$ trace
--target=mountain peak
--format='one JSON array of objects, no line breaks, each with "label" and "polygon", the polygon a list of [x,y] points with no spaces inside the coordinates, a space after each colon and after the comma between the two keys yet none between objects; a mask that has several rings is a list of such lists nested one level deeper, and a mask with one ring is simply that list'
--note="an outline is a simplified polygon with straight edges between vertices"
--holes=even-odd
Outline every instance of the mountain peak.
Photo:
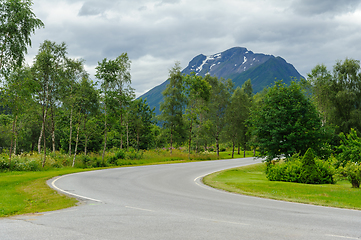
[{"label": "mountain peak", "polygon": [[249,68],[257,66],[265,62],[273,56],[269,55],[259,54],[255,54],[251,51],[246,48],[240,47],[234,47],[223,52],[214,54],[208,56],[201,54],[197,56],[190,61],[188,66],[182,71],[185,75],[195,71],[196,75],[205,76],[207,73],[213,76],[222,77],[228,73],[241,73],[247,71]]},{"label": "mountain peak", "polygon": [[[292,78],[300,79],[302,77],[292,64],[287,63],[283,58],[259,53],[254,53],[246,48],[240,47],[234,47],[225,51],[211,55],[200,54],[193,58],[182,72],[182,73],[186,75],[195,71],[196,75],[204,76],[208,74],[219,78],[230,79],[234,82],[235,87],[242,86],[246,80],[250,79],[255,93],[260,91],[264,88],[274,83],[275,79],[279,80],[283,79],[286,84],[290,82]],[[156,107],[156,114],[159,114],[159,104],[163,101],[163,97],[162,93],[165,89],[169,81],[167,80],[160,85],[155,87],[138,98],[146,98],[148,103],[151,108]]]}]

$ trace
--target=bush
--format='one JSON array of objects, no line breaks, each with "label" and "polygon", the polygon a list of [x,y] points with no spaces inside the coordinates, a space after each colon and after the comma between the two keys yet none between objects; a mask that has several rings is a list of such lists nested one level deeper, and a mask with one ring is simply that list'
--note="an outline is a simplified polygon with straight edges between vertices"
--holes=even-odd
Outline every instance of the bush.
[{"label": "bush", "polygon": [[296,154],[286,162],[281,162],[277,164],[271,164],[267,167],[266,174],[267,178],[271,181],[279,181],[292,182],[312,184],[330,184],[335,182],[333,177],[335,172],[333,166],[329,162],[316,159],[313,153],[312,149],[309,149],[301,160]]},{"label": "bush", "polygon": [[302,166],[301,161],[290,160],[286,162],[282,162],[275,165],[269,165],[267,169],[266,175],[269,180],[272,181],[276,181],[295,182],[299,182],[299,177],[301,172]]},{"label": "bush", "polygon": [[361,179],[361,164],[359,163],[347,162],[349,163],[346,163],[345,167],[340,167],[339,169],[339,173],[343,176],[347,177],[348,181],[351,183],[353,188],[358,188],[360,187]]},{"label": "bush", "polygon": [[348,162],[354,162],[356,163],[360,161],[361,157],[361,139],[357,134],[356,130],[355,130],[351,128],[350,133],[345,135],[342,133],[338,134],[341,139],[340,145],[337,149],[341,152],[337,155],[337,167],[340,166],[345,167]]},{"label": "bush", "polygon": [[119,149],[115,154],[115,155],[109,158],[109,163],[114,165],[118,165],[117,163],[119,159],[125,159],[125,151],[123,149]]},{"label": "bush", "polygon": [[8,161],[4,159],[0,159],[0,171],[4,171],[9,170],[10,166]]},{"label": "bush", "polygon": [[133,148],[131,146],[128,150],[128,152],[126,154],[126,158],[132,160],[138,159],[137,160],[144,158],[143,157],[143,152],[141,151],[137,151]]}]

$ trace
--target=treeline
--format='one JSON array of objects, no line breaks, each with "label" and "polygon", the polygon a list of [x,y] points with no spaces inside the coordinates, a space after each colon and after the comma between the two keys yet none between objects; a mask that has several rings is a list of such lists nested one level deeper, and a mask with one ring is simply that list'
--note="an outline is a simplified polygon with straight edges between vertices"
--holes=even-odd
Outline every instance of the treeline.
[{"label": "treeline", "polygon": [[215,150],[219,156],[220,143],[231,143],[232,147],[232,158],[234,153],[235,147],[237,147],[239,153],[241,146],[245,152],[247,147],[248,137],[248,133],[247,120],[251,111],[253,92],[250,80],[246,81],[241,88],[237,87],[235,90],[232,80],[219,79],[208,75],[204,77],[198,76],[194,73],[190,75],[182,75],[179,63],[178,63],[170,70],[169,79],[169,83],[166,89],[163,93],[164,101],[160,106],[161,113],[159,117],[159,123],[162,127],[163,134],[169,145],[171,151],[174,144],[179,145],[187,145],[189,153],[193,150],[196,151],[206,151],[211,146],[215,144]]},{"label": "treeline", "polygon": [[131,80],[129,71],[130,67],[130,62],[126,53],[113,60],[103,59],[96,68],[96,76],[99,82],[93,82],[84,68],[84,61],[68,58],[65,43],[57,44],[46,40],[41,46],[31,67],[23,66],[8,74],[1,89],[1,101],[3,105],[11,114],[0,114],[0,148],[9,151],[9,157],[11,162],[11,155],[23,152],[37,151],[44,153],[43,165],[45,164],[47,150],[52,152],[59,151],[74,155],[74,163],[76,154],[80,151],[84,153],[103,150],[103,157],[106,149],[114,147],[123,148],[133,147],[137,149],[147,149],[155,146],[154,132],[153,112],[144,99],[135,100],[133,90],[130,86]]},{"label": "treeline", "polygon": [[[295,154],[304,155],[308,149],[312,148],[316,156],[322,159],[326,159],[333,155],[341,154],[340,146],[345,145],[345,136],[353,131],[359,135],[361,130],[361,84],[360,61],[347,58],[343,61],[337,61],[331,72],[323,65],[318,65],[313,69],[306,79],[286,85],[280,81],[253,96],[251,80],[246,81],[242,87],[235,89],[231,80],[218,79],[209,75],[203,77],[192,74],[186,76],[182,75],[178,64],[170,71],[169,84],[164,92],[164,101],[160,107],[161,113],[159,121],[167,138],[170,148],[175,144],[188,146],[189,152],[193,150],[197,151],[206,150],[208,146],[214,145],[218,155],[220,143],[232,146],[232,158],[236,148],[246,150],[257,150],[257,156],[266,158],[268,164],[275,158],[285,157],[290,158]],[[356,155],[361,158],[361,150]]]}]

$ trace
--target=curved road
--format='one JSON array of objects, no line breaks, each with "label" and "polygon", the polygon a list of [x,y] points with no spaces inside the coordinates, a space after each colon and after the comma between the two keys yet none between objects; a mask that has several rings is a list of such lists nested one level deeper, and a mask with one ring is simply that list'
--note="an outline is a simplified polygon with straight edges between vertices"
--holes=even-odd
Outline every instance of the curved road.
[{"label": "curved road", "polygon": [[212,172],[234,167],[260,162],[251,158],[242,159],[134,167],[103,170],[73,174],[50,181],[48,184],[84,199],[84,204],[68,209],[40,214],[0,219],[0,240],[27,239],[88,239],[200,239],[270,239],[274,240],[289,239],[321,240],[326,239],[361,239],[361,211],[331,208],[263,199],[233,194],[213,189],[203,185],[200,181],[201,177]]}]

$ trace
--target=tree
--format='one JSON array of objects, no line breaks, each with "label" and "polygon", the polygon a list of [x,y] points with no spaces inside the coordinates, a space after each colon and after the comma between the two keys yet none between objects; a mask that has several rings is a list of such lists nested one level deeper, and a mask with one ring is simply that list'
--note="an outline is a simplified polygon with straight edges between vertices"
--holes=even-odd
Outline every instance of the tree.
[{"label": "tree", "polygon": [[75,158],[77,154],[78,145],[79,141],[80,126],[83,125],[83,129],[85,130],[89,116],[93,116],[98,112],[99,104],[98,92],[95,88],[95,84],[90,81],[87,75],[83,76],[83,77],[76,90],[75,97],[75,103],[78,121],[77,126],[77,131],[75,147],[73,160],[72,167],[74,167],[75,162]]},{"label": "tree", "polygon": [[280,81],[277,81],[273,87],[269,88],[264,96],[260,107],[254,109],[251,113],[250,121],[252,125],[253,135],[257,137],[253,142],[254,146],[258,147],[259,152],[258,157],[265,157],[268,165],[273,158],[284,156],[288,158],[296,153],[304,154],[311,146],[318,153],[323,146],[326,137],[324,129],[322,127],[321,119],[315,107],[308,98],[306,98],[300,87],[297,83],[293,82],[288,86]]},{"label": "tree", "polygon": [[[17,122],[19,115],[23,113],[26,107],[28,107],[30,102],[32,102],[31,95],[32,92],[31,87],[31,74],[29,68],[16,68],[9,76],[5,84],[1,89],[1,93],[2,101],[11,111],[13,117],[12,130],[11,141],[9,151],[9,164],[11,163],[11,159],[13,151],[13,146],[15,145],[14,149],[14,153],[16,153],[17,132],[16,130],[17,126]],[[15,139],[15,144],[13,143]]]},{"label": "tree", "polygon": [[128,115],[127,120],[127,147],[129,144],[129,131],[134,138],[136,143],[134,148],[141,149],[146,149],[150,148],[153,144],[154,139],[154,135],[152,133],[152,128],[154,116],[154,109],[150,109],[149,105],[148,105],[147,101],[140,98],[132,101],[129,107],[127,115]]},{"label": "tree", "polygon": [[[107,138],[109,113],[116,114],[120,115],[120,123],[123,124],[123,116],[125,107],[130,100],[134,96],[133,90],[130,86],[131,80],[130,71],[130,61],[128,57],[127,53],[123,53],[114,60],[108,60],[105,58],[102,62],[98,62],[98,66],[96,68],[96,72],[95,76],[102,81],[101,86],[103,96],[104,112],[105,119],[104,124],[104,143],[102,159],[104,164],[104,154],[105,154]],[[121,144],[120,148],[122,148],[122,135],[121,138]]]},{"label": "tree", "polygon": [[85,72],[83,64],[84,60],[66,59],[65,65],[64,80],[63,78],[64,83],[61,87],[60,92],[61,90],[61,95],[63,106],[66,110],[70,111],[69,118],[69,157],[71,154],[72,139],[73,119],[73,113],[76,95],[77,87],[79,88],[81,86],[81,82],[84,78],[88,78],[87,73]]},{"label": "tree", "polygon": [[330,73],[324,65],[317,65],[308,76],[308,82],[312,85],[313,89],[314,100],[318,109],[323,115],[323,123],[332,126],[336,128],[336,134],[341,133],[339,132],[348,133],[352,127],[359,132],[361,131],[361,123],[359,120],[361,117],[361,82],[360,61],[346,58],[345,61],[338,61],[333,68],[333,74]]},{"label": "tree", "polygon": [[208,121],[207,125],[208,130],[208,134],[215,140],[216,144],[216,150],[218,158],[219,156],[219,143],[221,135],[223,130],[226,125],[226,110],[229,104],[230,97],[233,93],[234,89],[234,85],[231,79],[226,80],[222,79],[219,80],[217,77],[208,77],[208,74],[205,79],[209,82],[212,88],[206,118]]},{"label": "tree", "polygon": [[23,63],[25,53],[27,53],[27,46],[31,46],[31,34],[35,32],[36,29],[44,26],[43,22],[39,19],[37,19],[31,9],[32,1],[28,0],[0,0],[0,72],[6,76],[15,68],[21,67]]},{"label": "tree", "polygon": [[232,142],[232,159],[234,156],[234,152],[235,146],[238,142],[239,146],[241,143],[245,152],[245,150],[247,141],[246,137],[247,131],[246,122],[249,116],[250,106],[250,98],[245,91],[244,87],[241,88],[237,87],[230,99],[230,102],[226,110],[226,121],[225,132],[226,138]]},{"label": "tree", "polygon": [[198,123],[200,118],[200,114],[205,110],[206,104],[209,100],[210,96],[211,86],[207,81],[200,76],[198,76],[194,73],[190,74],[192,75],[187,75],[184,80],[185,80],[185,89],[184,87],[186,98],[187,104],[184,117],[189,130],[188,135],[188,152],[190,157],[192,138],[194,134],[193,129],[194,125]]},{"label": "tree", "polygon": [[[64,78],[64,72],[66,60],[66,47],[65,43],[57,44],[54,42],[48,41],[46,40],[40,47],[35,59],[32,69],[32,73],[36,84],[36,90],[35,97],[38,102],[42,107],[42,126],[39,138],[38,145],[38,151],[40,154],[41,148],[41,141],[43,137],[43,143],[44,157],[42,165],[45,166],[46,156],[46,147],[45,126],[48,115],[49,108],[53,114],[54,103],[59,99],[59,93],[62,82]],[[54,133],[55,129],[52,127],[52,132],[53,142],[55,141],[55,137]],[[52,125],[54,124],[54,120],[52,117]]]},{"label": "tree", "polygon": [[181,70],[179,62],[176,62],[175,66],[169,71],[169,83],[166,88],[162,93],[164,97],[164,102],[160,104],[160,112],[161,110],[160,118],[163,128],[167,129],[169,134],[168,137],[170,145],[170,153],[172,153],[173,143],[176,142],[181,143],[185,134],[184,129],[183,113],[186,103],[186,99],[184,93],[184,79]]},{"label": "tree", "polygon": [[244,154],[244,158],[246,155],[246,151],[247,145],[249,141],[249,131],[248,120],[250,115],[250,111],[252,107],[253,101],[253,90],[251,82],[249,78],[242,86],[241,90],[242,90],[244,94],[242,104],[240,105],[241,107],[240,111],[242,111],[242,117],[240,123],[240,133],[238,136],[238,154],[240,154],[240,147],[242,144]]}]

